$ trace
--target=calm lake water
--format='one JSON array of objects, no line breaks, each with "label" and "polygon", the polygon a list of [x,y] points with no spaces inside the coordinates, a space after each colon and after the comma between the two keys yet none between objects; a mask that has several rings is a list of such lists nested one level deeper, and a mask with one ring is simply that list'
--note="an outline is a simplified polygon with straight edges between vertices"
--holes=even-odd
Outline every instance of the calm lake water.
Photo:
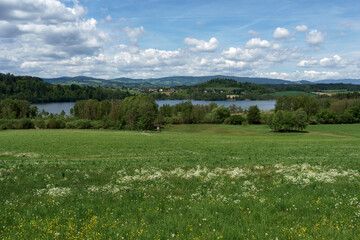
[{"label": "calm lake water", "polygon": [[[191,100],[192,104],[196,105],[197,104],[203,105],[207,105],[213,102],[220,106],[221,105],[223,105],[227,107],[233,104],[240,106],[244,109],[248,109],[251,106],[257,105],[258,106],[260,110],[269,110],[274,109],[276,100],[262,100],[252,101],[248,100],[230,101],[207,101]],[[75,102],[68,102],[62,103],[64,102],[60,103],[54,103],[36,104],[32,104],[38,106],[40,112],[43,108],[44,110],[50,113],[56,114],[60,114],[63,109],[67,115],[70,115],[70,109],[74,107]],[[185,102],[187,100],[158,100],[156,101],[159,106],[160,107],[165,104],[174,105],[181,102]]]}]

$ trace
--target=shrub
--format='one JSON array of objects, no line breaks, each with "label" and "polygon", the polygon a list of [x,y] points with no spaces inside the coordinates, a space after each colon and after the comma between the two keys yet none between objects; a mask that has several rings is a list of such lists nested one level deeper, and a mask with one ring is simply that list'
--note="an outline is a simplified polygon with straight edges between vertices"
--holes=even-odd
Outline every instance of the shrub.
[{"label": "shrub", "polygon": [[45,126],[45,121],[42,119],[38,119],[34,121],[34,124],[35,128],[41,129],[45,129],[46,125]]},{"label": "shrub", "polygon": [[223,123],[225,119],[229,117],[230,115],[230,109],[226,107],[222,106],[216,108],[211,111],[212,117],[212,122],[215,123]]},{"label": "shrub", "polygon": [[296,111],[288,111],[280,110],[276,112],[276,113],[269,117],[268,122],[269,127],[274,131],[282,132],[297,131],[301,131],[305,129],[308,123],[307,122],[307,115],[303,110],[299,109]]},{"label": "shrub", "polygon": [[324,110],[316,114],[316,119],[318,123],[325,124],[332,124],[336,123],[336,114],[332,111],[328,110]]},{"label": "shrub", "polygon": [[250,106],[247,113],[247,119],[250,125],[251,124],[260,124],[261,122],[261,116],[260,111],[257,105],[253,106]]},{"label": "shrub", "polygon": [[240,125],[244,122],[246,121],[245,117],[244,117],[241,115],[231,115],[231,116],[227,118],[224,122],[226,124],[236,125]]},{"label": "shrub", "polygon": [[34,128],[34,124],[31,120],[27,118],[24,118],[20,120],[19,123],[19,129],[30,129]]},{"label": "shrub", "polygon": [[52,118],[50,118],[47,122],[46,124],[47,128],[52,129],[61,129],[65,128],[66,124],[64,120],[60,119]]}]

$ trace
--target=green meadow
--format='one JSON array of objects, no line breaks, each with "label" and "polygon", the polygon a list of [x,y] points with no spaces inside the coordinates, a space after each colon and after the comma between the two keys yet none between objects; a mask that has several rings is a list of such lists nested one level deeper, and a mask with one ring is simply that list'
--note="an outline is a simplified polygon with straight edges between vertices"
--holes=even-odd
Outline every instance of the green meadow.
[{"label": "green meadow", "polygon": [[299,133],[272,133],[267,126],[204,125],[167,125],[161,133],[149,132],[98,130],[0,130],[0,239],[360,239],[360,125],[320,125],[308,126],[307,131]]}]

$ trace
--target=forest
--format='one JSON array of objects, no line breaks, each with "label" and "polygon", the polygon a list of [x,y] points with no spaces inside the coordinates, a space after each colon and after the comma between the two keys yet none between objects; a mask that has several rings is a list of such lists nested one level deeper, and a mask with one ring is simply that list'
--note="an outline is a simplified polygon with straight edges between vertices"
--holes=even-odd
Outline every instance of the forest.
[{"label": "forest", "polygon": [[245,124],[268,124],[273,131],[303,131],[308,124],[343,124],[360,123],[360,99],[358,93],[351,94],[339,94],[334,97],[320,98],[305,95],[291,96],[281,96],[276,102],[274,111],[260,111],[256,105],[244,110],[234,104],[229,107],[219,106],[214,103],[207,105],[194,105],[189,101],[176,104],[172,106],[165,104],[159,108],[153,97],[143,95],[131,96],[121,100],[110,100],[99,101],[95,99],[81,100],[77,101],[71,111],[71,116],[65,116],[65,113],[53,115],[43,111],[39,112],[36,106],[30,106],[30,102],[23,100],[7,99],[0,101],[0,129],[27,128],[92,128],[96,129],[103,128],[138,130],[152,130],[157,126],[169,124],[190,124],[205,123],[238,125]]},{"label": "forest", "polygon": [[32,103],[57,102],[72,102],[77,100],[90,99],[104,100],[107,99],[123,99],[131,95],[128,91],[117,89],[87,86],[79,86],[74,84],[68,85],[53,85],[45,82],[40,78],[28,76],[15,76],[11,74],[0,74],[0,100],[8,98],[23,100],[27,100]]},{"label": "forest", "polygon": [[[233,105],[228,108],[214,103],[207,105],[194,105],[189,101],[180,103],[173,106],[164,105],[159,108],[155,101],[156,96],[167,96],[161,93],[144,93],[133,96],[127,91],[98,87],[71,85],[53,85],[43,82],[40,78],[24,76],[16,76],[9,74],[0,74],[0,129],[27,128],[106,128],[140,130],[151,130],[157,126],[169,124],[190,124],[203,123],[226,124],[268,124],[273,131],[303,131],[308,124],[360,123],[360,92],[354,92],[337,93],[331,96],[316,97],[302,94],[296,96],[286,95],[277,97],[274,111],[261,112],[256,105],[244,110]],[[180,87],[186,94],[178,90],[174,96],[185,97],[192,99],[219,100],[225,100],[227,93],[244,97],[253,96],[267,96],[275,91],[260,85],[251,83],[243,83],[228,79],[214,79],[191,87]],[[54,101],[60,102],[69,101],[76,101],[70,116],[65,116],[65,113],[53,115],[43,111],[39,112],[36,106],[30,106],[34,102],[52,102]],[[315,85],[300,86],[296,85],[287,87],[281,86],[284,90],[304,90],[309,91],[313,90]],[[328,90],[346,86],[341,84],[330,84],[326,87],[322,84],[317,84]],[[346,89],[357,90],[360,86],[352,85]]]}]

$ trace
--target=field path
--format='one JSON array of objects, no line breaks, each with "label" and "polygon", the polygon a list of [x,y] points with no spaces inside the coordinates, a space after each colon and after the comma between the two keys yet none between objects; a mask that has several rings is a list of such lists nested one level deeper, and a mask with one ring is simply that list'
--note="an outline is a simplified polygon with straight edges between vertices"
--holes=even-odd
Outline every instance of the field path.
[{"label": "field path", "polygon": [[310,131],[309,131],[307,135],[317,135],[328,136],[340,138],[354,138],[351,136],[339,135],[331,133],[326,132]]}]

